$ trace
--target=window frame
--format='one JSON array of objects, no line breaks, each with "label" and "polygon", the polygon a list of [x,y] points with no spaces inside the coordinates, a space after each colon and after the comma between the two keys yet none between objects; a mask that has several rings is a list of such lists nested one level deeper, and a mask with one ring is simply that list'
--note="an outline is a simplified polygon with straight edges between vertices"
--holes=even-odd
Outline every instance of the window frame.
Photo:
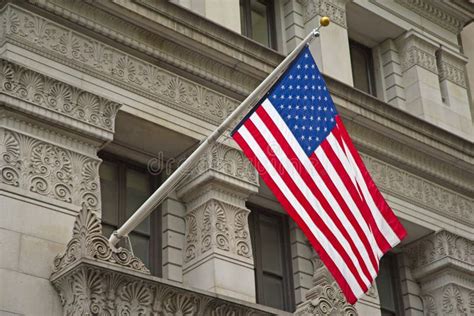
[{"label": "window frame", "polygon": [[[124,224],[127,219],[126,212],[126,170],[129,169],[148,174],[150,191],[152,193],[159,187],[161,180],[160,176],[155,176],[148,172],[147,167],[135,161],[106,152],[100,152],[99,157],[104,162],[108,162],[116,165],[118,169],[117,187],[118,197],[117,203],[118,209],[118,215],[117,219],[119,227]],[[161,208],[159,205],[150,215],[149,254],[149,268],[152,275],[160,277],[162,276],[162,231]],[[111,227],[116,227],[114,225],[101,218],[102,224]],[[133,233],[144,237],[149,237],[145,234],[138,231],[133,231]],[[101,196],[101,203],[102,201],[102,194]]]},{"label": "window frame", "polygon": [[275,8],[275,4],[273,0],[262,0],[265,1],[267,18],[267,27],[269,34],[269,44],[267,45],[261,43],[257,41],[252,38],[253,30],[252,26],[251,9],[251,5],[250,7],[251,0],[239,0],[239,6],[243,7],[244,15],[244,21],[241,20],[241,22],[244,27],[241,27],[242,33],[245,37],[249,38],[260,44],[275,50],[277,49],[276,28]]},{"label": "window frame", "polygon": [[[289,225],[289,218],[287,215],[273,211],[269,209],[251,203],[247,203],[247,208],[251,210],[249,218],[249,224],[251,241],[254,260],[255,283],[257,299],[257,303],[263,304],[264,295],[262,286],[263,282],[263,268],[262,257],[260,254],[261,244],[257,244],[257,240],[261,240],[260,230],[257,222],[260,215],[277,218],[280,223],[279,229],[284,243],[281,245],[283,261],[283,276],[284,310],[291,312],[294,312],[295,308],[295,297],[293,279],[291,245]],[[272,272],[264,272],[270,274]],[[283,259],[288,258],[288,260]]]},{"label": "window frame", "polygon": [[[349,38],[349,50],[351,61],[351,66],[352,76],[354,84],[354,88],[369,94],[375,97],[377,97],[374,63],[373,56],[371,48],[353,40]],[[365,72],[366,70],[368,80],[367,84],[369,89],[369,91],[362,90],[355,87],[355,82],[353,62],[353,54],[352,50],[353,48],[357,49],[363,53],[365,61],[366,66]]]}]

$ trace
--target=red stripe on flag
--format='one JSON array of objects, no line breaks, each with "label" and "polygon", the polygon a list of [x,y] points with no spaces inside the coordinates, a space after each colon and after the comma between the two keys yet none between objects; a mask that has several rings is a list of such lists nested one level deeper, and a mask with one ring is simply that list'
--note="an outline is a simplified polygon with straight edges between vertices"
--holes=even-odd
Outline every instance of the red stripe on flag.
[{"label": "red stripe on flag", "polygon": [[376,186],[373,180],[367,170],[361,158],[352,142],[342,121],[339,116],[336,116],[336,125],[339,130],[341,134],[342,139],[347,146],[359,169],[366,183],[370,193],[377,207],[389,225],[398,237],[400,241],[407,235],[405,230],[389,206]]},{"label": "red stripe on flag", "polygon": [[[257,142],[276,170],[280,170],[280,175],[293,194],[304,208],[313,221],[329,240],[333,246],[343,258],[362,289],[365,293],[368,289],[368,287],[364,282],[353,261],[342,244],[336,237],[333,232],[334,229],[330,229],[326,223],[322,219],[313,205],[310,204],[307,198],[282,164],[276,159],[277,155],[263,136],[250,119],[243,123],[255,140]],[[365,264],[359,264],[362,268],[363,273],[365,274],[370,283],[372,278],[368,272]],[[357,250],[356,252],[356,260],[360,258],[360,262],[364,263],[361,258],[357,256]],[[339,230],[343,229],[342,225],[337,225]]]},{"label": "red stripe on flag", "polygon": [[[330,257],[298,214],[298,213],[279,188],[267,172],[259,172],[262,178],[278,199],[285,209],[302,230],[308,239],[335,279],[350,304],[354,304],[357,300],[351,288],[336,265]],[[233,134],[233,139],[237,142],[256,169],[261,170],[260,162],[246,142],[242,137],[238,131]]]},{"label": "red stripe on flag", "polygon": [[[361,256],[358,249],[354,243],[353,238],[354,236],[351,237],[345,226],[340,220],[326,198],[316,185],[315,180],[309,173],[296,154],[294,150],[283,135],[272,119],[263,107],[259,107],[256,111],[256,113],[278,142],[281,147],[288,158],[292,163],[301,176],[305,183],[311,190],[320,203],[323,208],[331,218],[349,243],[352,250],[356,256],[359,263],[366,277],[371,281],[374,277],[367,269],[366,265],[371,263],[376,272],[378,269],[378,265],[372,249],[365,235],[351,212],[345,203],[341,203],[340,199],[335,198],[336,201],[354,229],[359,237],[361,237],[361,241],[370,257],[370,263],[366,262]],[[324,182],[327,186],[327,181]]]}]

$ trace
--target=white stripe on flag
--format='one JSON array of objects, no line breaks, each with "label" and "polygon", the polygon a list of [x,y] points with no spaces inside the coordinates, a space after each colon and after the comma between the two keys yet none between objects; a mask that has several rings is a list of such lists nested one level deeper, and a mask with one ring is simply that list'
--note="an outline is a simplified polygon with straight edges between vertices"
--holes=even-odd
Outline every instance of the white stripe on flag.
[{"label": "white stripe on flag", "polygon": [[360,297],[363,293],[363,291],[352,273],[340,255],[325,236],[314,223],[306,211],[301,205],[297,198],[293,194],[282,179],[256,141],[244,125],[239,128],[239,133],[260,162],[273,180],[288,200],[311,231],[315,237],[330,257],[345,279],[356,297]]},{"label": "white stripe on flag", "polygon": [[[312,178],[314,178],[316,183],[326,198],[331,200],[331,205],[338,204],[333,195],[327,187],[325,183],[318,173],[306,154],[302,149],[293,134],[269,100],[267,99],[262,104],[262,106],[269,115],[281,132],[283,136],[294,150],[299,159]],[[378,259],[382,256],[382,252],[378,246],[374,236],[361,213],[358,207],[353,200],[342,181],[327,158],[324,153],[325,160],[323,164],[323,159],[318,157],[342,197],[353,214],[356,220],[363,231],[372,248],[372,250],[376,255],[376,259]]]},{"label": "white stripe on flag", "polygon": [[[331,217],[324,209],[314,194],[288,157],[278,142],[261,119],[256,111],[249,119],[251,120],[267,141],[271,146],[276,156],[288,174],[295,183],[306,199],[330,230],[341,244],[353,263],[366,286],[370,287],[372,279],[369,281],[364,273],[361,269],[361,263],[365,266],[369,272],[371,277],[375,277],[376,273],[369,259],[369,256],[365,247],[348,219],[332,196],[327,188],[325,197],[341,223],[349,223],[344,226],[347,230],[349,235],[354,243],[362,254],[361,258],[365,257],[368,262],[359,262],[348,241],[343,235]],[[325,186],[318,174],[316,177],[312,179],[316,186],[322,190],[322,186]],[[290,144],[294,152],[296,148]],[[296,147],[301,148],[298,143]]]}]

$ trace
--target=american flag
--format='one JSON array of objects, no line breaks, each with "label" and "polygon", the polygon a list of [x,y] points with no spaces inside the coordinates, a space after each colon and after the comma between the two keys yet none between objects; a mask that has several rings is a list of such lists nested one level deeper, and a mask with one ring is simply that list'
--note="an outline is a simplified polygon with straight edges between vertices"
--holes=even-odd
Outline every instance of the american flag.
[{"label": "american flag", "polygon": [[232,135],[282,205],[302,230],[339,285],[349,303],[354,304],[370,287],[379,271],[379,259],[406,236],[406,232],[376,187],[351,140],[334,105],[322,76],[317,67],[308,47],[305,47],[278,81],[233,131]]}]

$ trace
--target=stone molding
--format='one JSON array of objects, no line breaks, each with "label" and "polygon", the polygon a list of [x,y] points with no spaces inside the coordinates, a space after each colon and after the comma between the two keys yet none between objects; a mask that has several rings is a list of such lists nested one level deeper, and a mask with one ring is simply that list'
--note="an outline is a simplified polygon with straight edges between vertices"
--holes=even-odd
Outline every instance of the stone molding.
[{"label": "stone molding", "polygon": [[[338,285],[326,267],[313,250],[313,256],[311,260],[314,269],[313,282],[314,287],[309,290],[306,294],[306,301],[299,305],[294,315],[302,316],[309,315],[335,315],[354,316],[358,315],[357,311],[354,306],[348,303]],[[375,295],[372,292],[371,295]]]},{"label": "stone molding", "polygon": [[104,262],[108,262],[146,274],[150,274],[150,272],[139,258],[135,257],[131,252],[123,248],[116,249],[111,247],[106,237],[102,235],[102,226],[100,220],[92,210],[83,207],[77,216],[73,228],[73,234],[71,239],[67,244],[65,252],[55,257],[52,278],[57,274],[78,262],[81,259],[86,258]]},{"label": "stone molding", "polygon": [[[42,0],[30,0],[30,2],[57,15],[72,21],[130,47],[181,69],[189,73],[205,79],[229,90],[244,96],[253,90],[262,78],[255,78],[256,76],[227,64],[217,62],[208,55],[200,51],[194,50],[166,38],[161,34],[140,26],[115,15],[111,15],[106,8],[101,8],[99,3],[88,1],[73,2],[65,0],[46,1]],[[260,67],[270,72],[273,66],[260,62]],[[94,15],[94,19],[89,18]]]},{"label": "stone molding", "polygon": [[346,16],[346,11],[345,7],[347,0],[296,0],[303,6],[304,10],[303,15],[305,24],[306,23],[318,15],[321,16],[328,16],[331,20],[331,22],[335,23],[347,29]]},{"label": "stone molding", "polygon": [[437,25],[439,25],[448,30],[458,35],[460,31],[461,31],[465,24],[469,20],[469,16],[462,16],[451,14],[443,5],[443,1],[423,0],[394,0],[399,4],[413,11]]},{"label": "stone molding", "polygon": [[[216,124],[226,117],[238,105],[237,101],[217,92],[195,83],[159,67],[114,48],[101,42],[71,30],[51,21],[13,5],[9,4],[3,9],[2,16],[5,40],[19,45],[48,58],[59,61],[68,66],[96,77],[160,103],[162,103],[208,122]],[[2,36],[0,32],[0,42]]]},{"label": "stone molding", "polygon": [[474,272],[474,241],[465,238],[444,230],[442,230],[421,239],[405,247],[408,259],[409,267],[412,269],[412,273],[415,278],[420,279],[429,276],[435,271],[446,265],[454,266],[463,271],[470,271],[472,276]]},{"label": "stone molding", "polygon": [[377,185],[384,192],[390,193],[412,202],[441,215],[467,225],[470,226],[474,225],[474,199],[470,199],[426,180],[417,176],[367,155],[361,154],[365,164],[371,176]]},{"label": "stone molding", "polygon": [[[10,62],[0,59],[0,93],[14,97],[49,111],[33,111],[38,116],[43,117],[48,120],[53,120],[60,124],[64,124],[64,120],[63,115],[72,119],[77,123],[71,123],[69,127],[83,131],[90,131],[94,129],[99,129],[103,130],[92,134],[98,138],[103,138],[111,141],[114,130],[115,117],[121,105],[117,103],[82,90]],[[79,122],[89,125],[83,128],[77,126]],[[21,110],[26,110],[26,107],[21,107]],[[59,116],[52,114],[52,112],[61,115]]]},{"label": "stone molding", "polygon": [[100,196],[99,175],[98,171],[100,160],[27,135],[10,129],[0,128],[0,182],[19,188],[29,193],[34,193],[71,204],[96,210],[100,210]]},{"label": "stone molding", "polygon": [[466,316],[474,314],[474,291],[469,292],[454,284],[448,284],[437,291],[422,295],[422,298],[424,310],[424,315],[435,316],[442,315],[451,316]]},{"label": "stone molding", "polygon": [[190,177],[194,178],[202,174],[207,171],[213,171],[224,174],[230,177],[234,178],[252,185],[258,185],[258,177],[257,172],[250,162],[241,151],[237,149],[224,144],[218,143],[211,148],[208,152],[201,157],[199,161],[190,173]]},{"label": "stone molding", "polygon": [[451,54],[445,50],[441,49],[437,57],[438,66],[439,70],[439,81],[448,80],[466,89],[467,87],[465,70],[466,60],[452,54]]},{"label": "stone molding", "polygon": [[140,260],[132,255],[128,250],[120,248],[116,249],[111,248],[107,239],[102,234],[101,223],[94,213],[84,208],[79,214],[74,225],[72,239],[68,244],[65,253],[57,257],[54,263],[54,271],[50,279],[60,297],[64,315],[237,315],[241,316],[254,315],[276,315],[257,305],[247,306],[220,298],[201,292],[181,287],[151,276],[148,270]]},{"label": "stone molding", "polygon": [[414,66],[419,66],[437,75],[438,75],[438,72],[435,53],[438,47],[434,44],[422,38],[414,32],[409,32],[406,34],[401,36],[397,41],[399,47],[401,68],[403,72],[405,72]]}]

